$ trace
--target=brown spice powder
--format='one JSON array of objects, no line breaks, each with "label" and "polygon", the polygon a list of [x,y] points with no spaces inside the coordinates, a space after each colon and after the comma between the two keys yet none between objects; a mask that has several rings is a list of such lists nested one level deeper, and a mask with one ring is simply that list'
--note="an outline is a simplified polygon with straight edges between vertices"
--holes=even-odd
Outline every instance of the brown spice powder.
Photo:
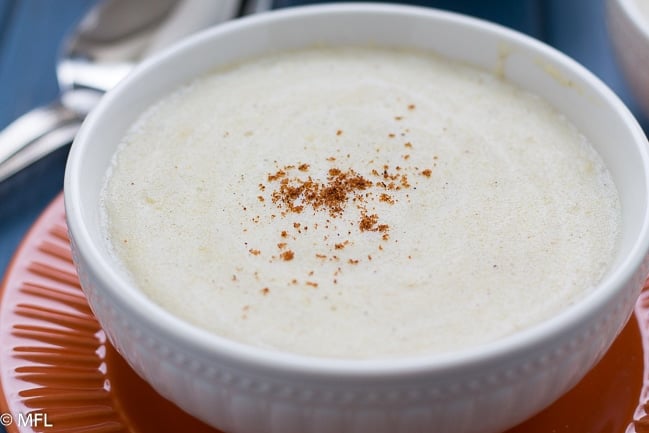
[{"label": "brown spice powder", "polygon": [[[267,198],[280,209],[283,217],[290,213],[297,215],[309,209],[315,212],[326,211],[331,219],[338,218],[351,207],[359,212],[357,223],[359,232],[376,232],[381,234],[380,238],[386,242],[389,238],[390,225],[379,222],[380,218],[371,206],[372,201],[393,205],[397,200],[388,192],[411,188],[406,172],[417,173],[429,178],[433,174],[431,169],[420,170],[416,167],[407,167],[384,165],[380,168],[371,169],[369,173],[375,178],[371,180],[352,169],[343,169],[332,165],[337,158],[331,156],[325,159],[331,164],[325,175],[324,181],[309,173],[311,166],[306,163],[278,166],[276,171],[267,175],[268,184],[259,183],[259,190],[264,192],[271,183],[275,187]],[[286,242],[280,242],[276,245],[281,251],[279,258],[285,261],[293,260],[295,255]],[[292,224],[297,236],[309,228],[296,220]],[[315,257],[321,260],[339,261],[339,256],[316,253]],[[349,244],[349,240],[333,244],[334,250],[341,250]],[[346,261],[351,265],[357,265],[361,260],[352,258]],[[318,287],[317,281],[305,281],[306,286]],[[283,229],[280,233],[281,238],[288,239],[290,234]],[[409,141],[402,144],[407,148],[413,148],[413,144]],[[259,250],[250,249],[250,253],[254,255],[260,254]],[[343,270],[339,267],[334,274],[334,278]],[[298,284],[298,279],[292,278],[290,284]],[[407,161],[411,156],[407,154],[401,157]],[[410,104],[408,110],[415,109],[414,104]],[[403,116],[395,116],[395,120],[402,120]],[[325,227],[328,228],[331,221],[327,219]],[[368,254],[366,259],[370,261],[374,258]],[[377,245],[380,252],[384,249],[382,245]],[[313,276],[315,271],[310,271],[307,276]],[[324,235],[325,243],[329,239],[328,235]],[[343,130],[337,130],[336,134],[341,135]],[[396,134],[390,133],[388,137],[393,138]],[[263,198],[259,195],[258,200],[263,203]],[[313,229],[318,230],[317,223]],[[301,174],[292,171],[297,169]],[[252,221],[259,220],[256,216]]]},{"label": "brown spice powder", "polygon": [[281,253],[280,256],[282,260],[287,261],[293,260],[294,256],[294,252],[290,250],[288,250]]},{"label": "brown spice powder", "polygon": [[[301,213],[306,205],[315,210],[326,208],[332,217],[337,217],[342,213],[350,195],[357,192],[362,191],[372,186],[372,182],[350,169],[344,172],[337,168],[331,168],[328,172],[326,182],[316,182],[310,176],[306,179],[296,178],[288,178],[285,171],[280,170],[274,175],[268,175],[269,182],[281,179],[279,188],[273,192],[271,196],[273,203],[293,213]],[[277,173],[282,173],[281,177]]]}]

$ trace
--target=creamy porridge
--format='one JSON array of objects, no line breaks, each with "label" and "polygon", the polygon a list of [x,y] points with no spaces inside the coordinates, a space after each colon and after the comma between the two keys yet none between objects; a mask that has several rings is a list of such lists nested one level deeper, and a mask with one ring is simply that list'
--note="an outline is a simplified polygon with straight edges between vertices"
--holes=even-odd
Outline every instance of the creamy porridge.
[{"label": "creamy porridge", "polygon": [[104,198],[107,236],[134,282],[155,302],[187,321],[228,338],[271,349],[325,357],[376,358],[458,350],[497,339],[537,323],[565,308],[600,280],[613,256],[620,222],[617,192],[603,163],[584,137],[546,102],[482,71],[419,52],[369,48],[314,48],[255,59],[197,79],[148,109],[124,138],[107,181]]}]

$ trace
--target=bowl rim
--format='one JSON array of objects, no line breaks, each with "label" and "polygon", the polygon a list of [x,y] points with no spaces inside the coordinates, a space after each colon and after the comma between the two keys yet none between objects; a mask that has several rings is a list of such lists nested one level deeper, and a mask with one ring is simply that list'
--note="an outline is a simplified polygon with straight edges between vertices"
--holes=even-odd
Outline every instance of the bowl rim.
[{"label": "bowl rim", "polygon": [[[371,359],[339,359],[308,356],[256,347],[216,335],[184,321],[156,304],[112,269],[110,263],[91,240],[90,227],[77,203],[82,203],[80,172],[93,132],[107,107],[120,99],[121,89],[129,82],[151,73],[158,63],[194,46],[225,34],[272,21],[294,19],[315,14],[376,13],[415,15],[450,21],[458,25],[477,26],[508,41],[515,40],[537,54],[551,58],[579,75],[580,79],[592,88],[614,108],[639,143],[644,139],[644,133],[629,110],[607,86],[585,68],[561,52],[529,36],[497,24],[452,12],[425,7],[379,3],[345,3],[301,6],[273,11],[228,22],[193,35],[143,62],[114,89],[108,92],[84,122],[73,143],[66,167],[64,186],[66,217],[71,239],[102,288],[109,291],[111,299],[118,303],[120,310],[133,314],[132,318],[158,334],[163,334],[177,345],[199,351],[201,359],[220,359],[239,368],[245,365],[259,371],[271,371],[278,374],[285,373],[310,379],[338,377],[390,380],[391,378],[452,371],[460,373],[476,365],[502,362],[505,356],[523,353],[541,347],[565,329],[577,329],[587,318],[600,313],[613,295],[638,276],[638,270],[643,268],[649,248],[649,213],[644,205],[644,218],[639,236],[625,259],[581,301],[567,308],[549,320],[487,344],[447,353]],[[645,146],[639,146],[644,172],[644,187],[649,192],[649,154]]]}]

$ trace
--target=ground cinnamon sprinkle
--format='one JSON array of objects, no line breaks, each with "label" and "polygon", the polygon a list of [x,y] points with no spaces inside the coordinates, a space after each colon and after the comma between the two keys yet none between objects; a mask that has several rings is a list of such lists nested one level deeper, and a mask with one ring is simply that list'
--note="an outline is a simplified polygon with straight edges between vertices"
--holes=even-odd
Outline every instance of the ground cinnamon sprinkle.
[{"label": "ground cinnamon sprinkle", "polygon": [[394,198],[392,198],[389,194],[385,193],[381,193],[379,199],[381,202],[385,202],[390,204],[394,204],[395,202]]},{"label": "ground cinnamon sprinkle", "polygon": [[288,261],[293,260],[294,256],[294,252],[290,250],[288,250],[281,253],[280,256],[283,259],[281,260]]},{"label": "ground cinnamon sprinkle", "polygon": [[359,227],[361,231],[376,231],[375,227],[378,221],[378,215],[374,214],[371,215],[363,214],[359,222]]},{"label": "ground cinnamon sprinkle", "polygon": [[[324,227],[329,229],[334,219],[357,212],[358,218],[350,221],[351,229],[339,232],[336,241],[326,233],[323,239],[332,250],[342,250],[352,243],[348,240],[342,242],[340,238],[345,233],[350,236],[353,230],[379,234],[379,243],[389,240],[390,225],[380,221],[380,210],[386,205],[394,205],[397,201],[392,192],[412,188],[407,173],[431,178],[432,170],[410,166],[383,164],[371,159],[366,176],[350,168],[340,167],[333,156],[325,158],[328,163],[328,168],[319,178],[308,163],[280,165],[275,160],[276,170],[267,174],[267,182],[259,184],[259,190],[267,195],[257,197],[260,202],[270,202],[280,210],[282,218],[292,214],[297,219],[306,212],[326,212],[326,223]],[[278,259],[285,261],[295,260],[295,252],[290,249],[289,239],[297,240],[297,236],[305,234],[308,227],[301,221],[292,221],[292,226],[295,231],[289,236],[288,230],[282,230],[278,233],[281,238],[277,244],[280,254],[273,257],[271,261]],[[356,265],[361,261],[357,258],[340,258],[334,254],[313,253],[315,257],[323,262],[338,262]],[[317,280],[307,280],[302,283],[312,287],[318,287]],[[410,140],[401,144],[410,149],[414,147]],[[332,277],[337,277],[343,270],[339,266]],[[261,251],[251,249],[250,254],[259,255]],[[306,278],[313,277],[315,271],[308,271]],[[374,258],[369,254],[363,254],[369,262]],[[410,160],[410,154],[402,155],[403,160]],[[298,278],[292,278],[290,284],[297,284]],[[312,230],[318,230],[318,224],[314,223]],[[389,133],[388,138],[394,138],[397,134]],[[384,251],[383,246],[378,244],[378,251]],[[414,104],[410,104],[407,109],[414,110]],[[337,130],[335,135],[341,135],[343,130]],[[403,116],[395,116],[395,120],[401,120]]]},{"label": "ground cinnamon sprinkle", "polygon": [[269,182],[277,180],[285,177],[286,176],[286,172],[282,170],[278,170],[275,174],[269,174],[268,176],[268,180]]},{"label": "ground cinnamon sprinkle", "polygon": [[[273,192],[271,196],[272,202],[292,213],[301,213],[306,205],[315,210],[326,209],[332,217],[337,217],[342,213],[350,195],[359,191],[363,191],[373,185],[371,181],[366,179],[351,169],[344,172],[337,168],[330,168],[325,182],[317,182],[310,176],[306,179],[296,177],[288,178],[285,171],[280,170],[274,175],[268,175],[269,181],[275,181],[282,178],[278,189]],[[284,173],[280,177],[279,173]]]}]

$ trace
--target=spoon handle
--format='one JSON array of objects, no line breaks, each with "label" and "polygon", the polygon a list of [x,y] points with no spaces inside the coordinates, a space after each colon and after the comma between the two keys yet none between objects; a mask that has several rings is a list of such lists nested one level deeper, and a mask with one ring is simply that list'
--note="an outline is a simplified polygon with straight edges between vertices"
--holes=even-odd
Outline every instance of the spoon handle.
[{"label": "spoon handle", "polygon": [[79,127],[82,120],[80,115],[62,105],[60,101],[56,101],[48,105],[37,108],[21,116],[0,132],[0,183],[21,169],[29,165],[57,148],[70,143]]},{"label": "spoon handle", "polygon": [[23,115],[15,120],[3,130],[0,133],[0,164],[7,160],[27,146],[32,142],[55,128],[59,125],[74,120],[77,116],[77,114],[64,106],[61,102],[57,100],[46,106],[39,107]]}]

